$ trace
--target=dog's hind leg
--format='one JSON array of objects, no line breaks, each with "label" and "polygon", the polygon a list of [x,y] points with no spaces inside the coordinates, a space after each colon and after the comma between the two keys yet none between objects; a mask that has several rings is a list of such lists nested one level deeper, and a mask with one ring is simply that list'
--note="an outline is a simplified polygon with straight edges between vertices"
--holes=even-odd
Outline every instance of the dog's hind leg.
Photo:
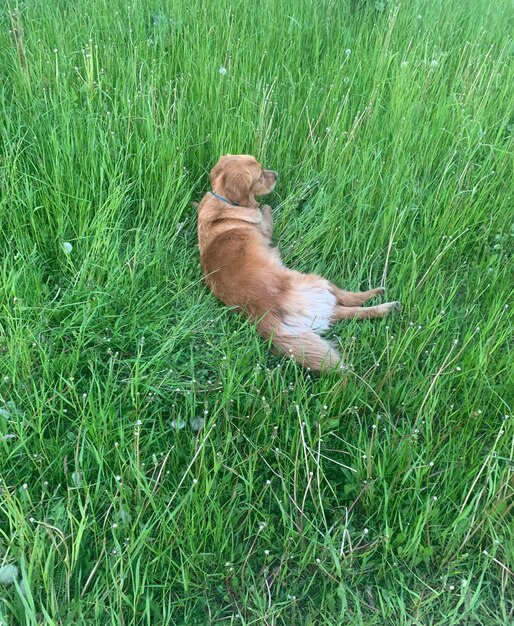
[{"label": "dog's hind leg", "polygon": [[400,311],[402,307],[399,302],[390,302],[370,307],[346,306],[337,305],[332,312],[332,320],[335,321],[343,319],[359,319],[382,318],[394,311]]},{"label": "dog's hind leg", "polygon": [[385,288],[377,288],[362,292],[354,292],[342,290],[334,285],[332,285],[333,292],[336,297],[338,304],[347,307],[358,307],[368,300],[376,296],[381,295],[385,292]]}]

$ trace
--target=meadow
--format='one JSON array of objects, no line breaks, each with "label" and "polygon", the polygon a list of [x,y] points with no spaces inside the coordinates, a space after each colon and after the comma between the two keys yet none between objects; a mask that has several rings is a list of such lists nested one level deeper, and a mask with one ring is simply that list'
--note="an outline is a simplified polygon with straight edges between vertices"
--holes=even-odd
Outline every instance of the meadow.
[{"label": "meadow", "polygon": [[[512,297],[514,292],[514,14],[512,1],[256,0],[75,0],[8,0],[0,9],[0,626],[151,626],[222,624],[393,626],[514,625],[514,362]],[[281,175],[275,192],[265,200],[274,207],[275,239],[288,266],[321,274],[352,291],[387,285],[387,300],[401,300],[404,312],[383,320],[339,323],[330,333],[350,368],[345,378],[334,372],[317,376],[273,354],[251,325],[216,301],[202,282],[196,242],[196,204],[209,189],[208,171],[223,153],[250,153]]]}]

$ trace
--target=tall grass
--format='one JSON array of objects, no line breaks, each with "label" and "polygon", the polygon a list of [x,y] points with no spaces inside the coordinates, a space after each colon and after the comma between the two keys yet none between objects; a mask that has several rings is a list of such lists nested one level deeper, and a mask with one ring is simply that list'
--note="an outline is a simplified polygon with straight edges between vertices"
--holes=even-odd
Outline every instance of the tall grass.
[{"label": "tall grass", "polygon": [[[10,625],[307,624],[396,625],[511,624],[514,615],[513,432],[513,235],[514,16],[509,0],[374,2],[361,0],[183,1],[28,0],[4,6],[0,14],[0,569],[0,623]],[[209,189],[207,174],[220,153],[252,153],[281,176],[270,202],[275,208],[276,240],[287,263],[302,271],[317,271],[350,290],[387,284],[389,299],[403,301],[403,315],[381,321],[341,323],[333,332],[351,369],[346,385],[335,375],[314,376],[289,361],[273,357],[252,326],[217,303],[203,285],[197,256],[195,202]],[[7,564],[18,568],[10,585],[5,575]]]}]

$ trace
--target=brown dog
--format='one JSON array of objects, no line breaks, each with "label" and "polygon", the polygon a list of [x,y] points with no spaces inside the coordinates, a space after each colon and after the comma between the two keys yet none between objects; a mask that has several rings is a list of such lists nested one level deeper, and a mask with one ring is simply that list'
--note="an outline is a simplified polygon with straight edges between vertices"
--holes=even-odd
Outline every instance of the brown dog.
[{"label": "brown dog", "polygon": [[213,191],[206,194],[198,207],[198,235],[201,265],[207,283],[214,295],[227,305],[239,308],[257,324],[257,329],[262,336],[271,339],[275,348],[292,356],[305,366],[315,370],[327,370],[344,367],[336,350],[318,334],[329,329],[337,320],[353,318],[363,319],[383,317],[401,305],[396,301],[366,308],[360,307],[365,301],[384,292],[383,287],[357,293],[342,290],[327,280],[314,274],[303,274],[285,267],[276,248],[271,247],[273,224],[270,205],[260,206],[255,197],[270,193],[274,188],[278,176],[276,172],[263,169],[253,156],[246,155],[226,155],[221,158],[209,174]]}]

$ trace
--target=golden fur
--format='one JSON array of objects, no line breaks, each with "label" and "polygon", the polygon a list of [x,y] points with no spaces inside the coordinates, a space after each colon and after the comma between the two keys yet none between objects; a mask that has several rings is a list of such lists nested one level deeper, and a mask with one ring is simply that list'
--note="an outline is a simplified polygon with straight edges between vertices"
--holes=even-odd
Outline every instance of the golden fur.
[{"label": "golden fur", "polygon": [[207,283],[214,295],[227,305],[239,308],[257,324],[257,329],[263,337],[270,338],[275,349],[289,354],[305,366],[315,370],[328,370],[343,367],[338,352],[318,334],[326,330],[339,319],[383,317],[401,306],[396,301],[370,307],[360,306],[367,300],[385,291],[381,288],[356,293],[342,290],[329,281],[314,274],[304,274],[284,267],[277,249],[271,246],[273,223],[270,205],[260,206],[254,197],[271,193],[279,174],[270,170],[264,170],[254,157],[247,155],[224,155],[209,174],[213,192],[224,199],[218,198],[210,192],[205,195],[198,207],[198,236],[201,266]]}]

